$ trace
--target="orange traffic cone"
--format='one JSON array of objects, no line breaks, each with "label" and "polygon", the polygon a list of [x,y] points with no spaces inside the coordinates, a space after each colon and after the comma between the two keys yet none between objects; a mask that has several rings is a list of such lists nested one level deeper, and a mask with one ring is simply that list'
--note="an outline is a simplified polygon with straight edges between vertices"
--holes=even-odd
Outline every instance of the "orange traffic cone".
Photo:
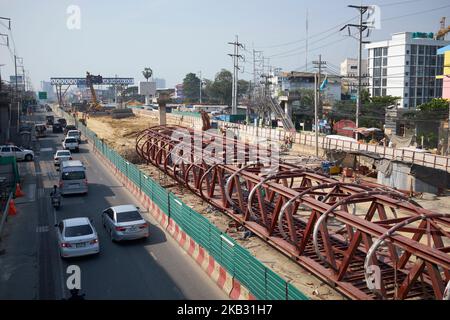
[{"label": "orange traffic cone", "polygon": [[8,214],[12,216],[12,215],[16,215],[17,213],[17,209],[16,209],[14,201],[11,199],[10,201]]},{"label": "orange traffic cone", "polygon": [[20,185],[18,182],[16,185],[16,190],[15,195],[16,199],[17,197],[21,197],[25,195],[25,193],[21,190]]}]

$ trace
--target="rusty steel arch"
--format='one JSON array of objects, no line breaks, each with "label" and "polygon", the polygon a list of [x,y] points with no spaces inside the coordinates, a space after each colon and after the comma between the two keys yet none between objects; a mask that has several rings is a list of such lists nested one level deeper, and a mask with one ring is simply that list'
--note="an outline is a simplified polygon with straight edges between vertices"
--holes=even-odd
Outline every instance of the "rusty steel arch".
[{"label": "rusty steel arch", "polygon": [[[252,159],[248,153],[260,149],[247,142],[242,142],[215,132],[200,132],[200,141],[193,130],[178,126],[158,126],[142,131],[136,139],[136,152],[149,164],[156,166],[211,204],[270,244],[346,296],[353,299],[441,299],[446,296],[446,288],[450,280],[450,220],[447,215],[426,210],[396,190],[371,184],[340,182],[309,167],[281,162],[273,164],[274,152],[258,154],[256,159]],[[374,291],[366,281],[369,266],[379,268],[380,288]],[[224,161],[227,155],[219,148],[226,145],[232,154],[231,163]],[[396,230],[387,236],[388,230]],[[379,238],[385,240],[381,246]],[[379,245],[373,250],[375,242]],[[182,148],[188,142],[192,143]]]}]

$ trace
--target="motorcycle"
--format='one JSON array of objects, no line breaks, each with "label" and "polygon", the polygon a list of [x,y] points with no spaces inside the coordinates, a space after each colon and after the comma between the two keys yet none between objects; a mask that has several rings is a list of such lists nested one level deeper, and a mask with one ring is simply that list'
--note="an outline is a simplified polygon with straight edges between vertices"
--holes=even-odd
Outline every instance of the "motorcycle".
[{"label": "motorcycle", "polygon": [[60,208],[61,204],[61,199],[60,195],[51,195],[51,199],[52,205],[57,211]]}]

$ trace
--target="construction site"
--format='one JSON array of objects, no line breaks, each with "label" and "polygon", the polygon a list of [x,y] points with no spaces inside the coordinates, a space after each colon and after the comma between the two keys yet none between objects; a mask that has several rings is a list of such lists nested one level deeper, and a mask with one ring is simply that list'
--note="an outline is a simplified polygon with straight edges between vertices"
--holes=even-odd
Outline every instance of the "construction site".
[{"label": "construction site", "polygon": [[[254,135],[233,124],[222,122],[213,130],[208,115],[199,118],[166,114],[162,103],[159,112],[134,109],[133,117],[118,120],[109,116],[95,115],[87,116],[87,126],[104,142],[192,208],[203,215],[221,230],[235,239],[258,259],[313,299],[443,299],[448,289],[450,260],[448,256],[449,240],[449,222],[446,212],[450,207],[450,198],[444,195],[437,197],[430,193],[403,190],[382,185],[361,170],[361,164],[351,176],[346,172],[348,168],[331,173],[322,166],[327,157],[327,147],[321,148],[319,157],[314,157],[314,148],[309,148],[287,130],[275,132],[266,140],[263,148],[257,141],[261,133]],[[255,236],[244,239],[241,230],[250,230]],[[251,150],[256,147],[259,151],[255,159]],[[275,152],[280,154],[275,162]],[[79,113],[75,118],[84,118]]]}]

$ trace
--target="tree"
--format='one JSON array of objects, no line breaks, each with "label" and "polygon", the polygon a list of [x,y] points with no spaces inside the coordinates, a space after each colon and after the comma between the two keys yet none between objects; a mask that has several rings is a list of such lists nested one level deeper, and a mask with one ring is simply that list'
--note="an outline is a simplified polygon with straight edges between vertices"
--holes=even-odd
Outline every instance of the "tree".
[{"label": "tree", "polygon": [[211,96],[215,99],[221,104],[225,104],[229,106],[231,105],[232,95],[232,76],[231,72],[223,68],[219,73],[216,74],[214,81],[211,86],[210,90]]},{"label": "tree", "polygon": [[188,73],[183,80],[183,93],[185,97],[185,101],[189,103],[195,102],[199,100],[200,80],[194,73]]},{"label": "tree", "polygon": [[147,82],[148,82],[148,79],[152,77],[153,72],[151,68],[146,67],[142,73]]},{"label": "tree", "polygon": [[247,94],[250,87],[250,83],[248,81],[241,79],[239,80],[238,81],[238,97],[242,98],[243,96]]}]

